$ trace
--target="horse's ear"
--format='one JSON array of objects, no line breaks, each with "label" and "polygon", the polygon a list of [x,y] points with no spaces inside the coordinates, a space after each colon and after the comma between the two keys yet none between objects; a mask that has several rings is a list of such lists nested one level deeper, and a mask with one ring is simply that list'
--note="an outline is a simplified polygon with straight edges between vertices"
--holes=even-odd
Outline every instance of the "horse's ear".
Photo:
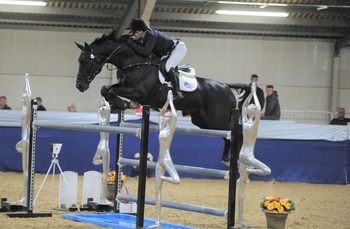
[{"label": "horse's ear", "polygon": [[91,49],[89,45],[85,42],[84,44],[85,48],[85,51],[91,51]]},{"label": "horse's ear", "polygon": [[84,47],[76,42],[75,43],[80,50],[84,49],[82,48]]}]

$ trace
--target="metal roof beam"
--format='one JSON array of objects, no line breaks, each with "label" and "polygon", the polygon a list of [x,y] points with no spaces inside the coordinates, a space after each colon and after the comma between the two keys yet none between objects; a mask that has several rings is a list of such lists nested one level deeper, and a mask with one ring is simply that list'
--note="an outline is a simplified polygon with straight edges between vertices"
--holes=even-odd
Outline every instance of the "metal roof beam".
[{"label": "metal roof beam", "polygon": [[348,34],[348,35],[344,37],[340,40],[335,43],[335,55],[338,56],[341,48],[345,47],[350,41],[350,34]]},{"label": "metal roof beam", "polygon": [[283,18],[261,17],[249,17],[239,16],[217,15],[196,14],[182,13],[174,13],[168,12],[164,13],[154,12],[152,15],[151,20],[157,20],[155,19],[164,20],[191,21],[205,22],[208,23],[212,22],[231,23],[237,23],[260,24],[287,25],[312,26],[334,27],[337,26],[341,27],[350,26],[350,21],[345,20],[325,19],[314,19],[306,18],[308,19],[290,18]]},{"label": "metal roof beam", "polygon": [[98,9],[94,9],[72,8],[45,7],[35,6],[24,6],[10,5],[6,5],[0,4],[0,12],[9,13],[33,14],[37,14],[58,15],[67,15],[78,16],[82,16],[109,17],[120,17],[124,15],[125,11],[123,10],[113,10],[104,9],[102,10]]},{"label": "metal roof beam", "polygon": [[130,0],[97,0],[43,0],[46,2],[55,2],[72,3],[82,3],[99,4],[115,4],[119,5],[122,4],[126,4],[126,5],[130,4]]},{"label": "metal roof beam", "polygon": [[138,8],[138,0],[134,0],[128,3],[131,4],[128,7],[128,9],[120,24],[118,31],[117,36],[120,36],[126,32],[126,30],[128,27],[132,18],[136,15]]},{"label": "metal roof beam", "polygon": [[117,23],[117,21],[112,19],[95,19],[92,21],[91,19],[81,18],[73,18],[71,17],[61,18],[60,17],[58,21],[57,18],[53,17],[39,17],[31,16],[25,15],[27,16],[15,15],[1,15],[0,13],[0,22],[7,23],[30,24],[52,25],[53,26],[64,26],[89,27],[104,27],[104,28],[108,27],[113,28],[113,26],[112,25]]},{"label": "metal roof beam", "polygon": [[347,8],[329,8],[319,11],[318,9],[317,11],[318,5],[306,5],[302,7],[300,6],[288,5],[290,6],[268,6],[264,8],[260,8],[259,6],[255,5],[244,5],[228,4],[224,4],[216,3],[212,1],[207,2],[201,1],[200,2],[196,1],[176,1],[162,0],[158,0],[155,7],[186,8],[202,9],[223,10],[227,10],[250,11],[258,11],[279,12],[296,13],[319,14],[346,14],[346,15],[350,14],[350,6],[347,6]]},{"label": "metal roof beam", "polygon": [[307,37],[321,37],[333,39],[337,37],[341,37],[344,35],[341,33],[336,31],[325,29],[316,29],[294,28],[278,28],[270,26],[262,26],[236,25],[230,27],[221,25],[214,24],[210,25],[196,25],[195,27],[187,23],[171,23],[157,22],[153,22],[151,27],[164,31],[171,31],[194,32],[222,33],[233,33],[256,34],[261,34],[273,36],[289,36],[300,37],[298,36]]}]

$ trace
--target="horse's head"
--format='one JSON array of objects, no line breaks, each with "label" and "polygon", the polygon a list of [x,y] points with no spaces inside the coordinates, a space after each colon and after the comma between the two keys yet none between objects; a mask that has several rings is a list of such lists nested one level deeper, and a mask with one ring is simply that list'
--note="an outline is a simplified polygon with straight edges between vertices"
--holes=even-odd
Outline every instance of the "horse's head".
[{"label": "horse's head", "polygon": [[77,43],[76,44],[81,51],[81,53],[78,60],[79,62],[79,68],[77,76],[76,84],[76,88],[81,92],[82,92],[86,91],[89,87],[89,85],[96,75],[100,73],[104,64],[96,55],[94,52],[93,48],[85,42],[85,45],[83,46]]},{"label": "horse's head", "polygon": [[[76,43],[76,44],[81,51],[78,61],[79,61],[79,70],[77,76],[76,87],[82,92],[86,91],[89,87],[89,85],[96,75],[100,73],[105,63],[111,63],[119,68],[131,63],[130,62],[130,58],[134,56],[135,53],[124,43],[131,35],[123,35],[117,38],[116,35],[116,30],[112,30],[110,33],[106,33],[101,37],[94,40],[90,45],[85,42],[84,46]],[[119,67],[118,61],[125,62],[127,63],[120,63],[121,65]],[[119,55],[123,55],[123,58],[118,58]],[[124,50],[128,53],[121,54]]]}]

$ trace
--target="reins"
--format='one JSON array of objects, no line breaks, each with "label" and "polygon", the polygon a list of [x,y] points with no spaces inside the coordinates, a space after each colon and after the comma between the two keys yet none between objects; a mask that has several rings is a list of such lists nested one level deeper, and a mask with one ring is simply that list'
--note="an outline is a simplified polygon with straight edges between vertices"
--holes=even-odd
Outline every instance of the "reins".
[{"label": "reins", "polygon": [[[129,68],[142,65],[151,65],[157,67],[159,67],[159,64],[158,63],[154,63],[150,60],[149,60],[145,62],[142,62],[131,64],[125,66],[120,69],[122,71],[128,68]],[[150,55],[149,59],[153,58]]]},{"label": "reins", "polygon": [[[120,68],[121,71],[125,70],[125,69],[137,66],[144,65],[152,65],[158,67],[159,67],[159,64],[155,63],[154,64],[151,60],[151,55],[149,59],[149,60],[145,62],[141,62],[127,65],[123,67]],[[120,46],[118,46],[105,60],[98,68],[98,69],[103,67],[103,65],[109,61],[112,57],[121,52],[126,48],[120,49],[123,45]],[[107,67],[108,70],[112,70],[114,69],[110,69]],[[121,50],[118,50],[119,49]],[[118,66],[117,67],[118,69]]]}]

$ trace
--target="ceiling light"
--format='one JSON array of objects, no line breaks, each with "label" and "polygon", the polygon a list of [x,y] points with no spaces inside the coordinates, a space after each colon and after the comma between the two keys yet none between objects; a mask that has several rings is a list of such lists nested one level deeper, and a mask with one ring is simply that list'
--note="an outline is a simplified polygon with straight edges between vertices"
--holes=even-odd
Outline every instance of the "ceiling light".
[{"label": "ceiling light", "polygon": [[40,6],[46,6],[47,4],[46,2],[40,1],[20,1],[4,0],[0,0],[0,4],[4,4],[19,5],[23,5]]},{"label": "ceiling light", "polygon": [[258,7],[262,9],[267,7],[268,5],[266,2],[265,4],[260,6],[261,7]]},{"label": "ceiling light", "polygon": [[288,6],[288,4],[272,3],[268,3],[269,6]]},{"label": "ceiling light", "polygon": [[261,6],[259,5],[264,5],[264,3],[260,3],[248,2],[239,2],[223,1],[219,1],[216,3],[225,4],[230,4],[245,5],[256,5]]},{"label": "ceiling light", "polygon": [[284,12],[267,12],[249,11],[240,11],[222,10],[217,10],[216,13],[218,14],[227,15],[231,15],[248,16],[261,16],[278,17],[288,17],[289,14]]},{"label": "ceiling light", "polygon": [[320,5],[322,6],[318,6],[317,8],[318,12],[319,10],[323,10],[328,8],[328,6],[324,5]]}]

